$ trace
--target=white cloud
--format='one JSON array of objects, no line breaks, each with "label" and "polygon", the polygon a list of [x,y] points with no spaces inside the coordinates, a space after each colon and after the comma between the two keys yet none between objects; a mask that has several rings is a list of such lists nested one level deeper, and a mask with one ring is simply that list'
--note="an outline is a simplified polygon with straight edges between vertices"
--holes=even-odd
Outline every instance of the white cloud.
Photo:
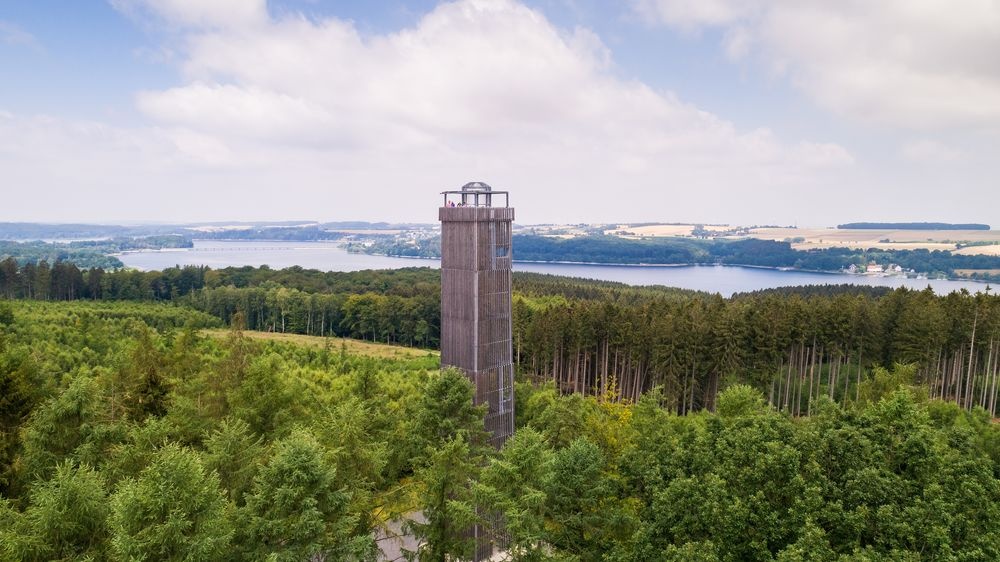
[{"label": "white cloud", "polygon": [[[384,35],[363,35],[349,22],[336,19],[311,20],[295,15],[274,19],[246,18],[246,25],[204,25],[211,18],[176,8],[190,4],[176,0],[155,8],[162,17],[191,22],[179,56],[187,83],[170,89],[140,92],[136,102],[178,153],[205,166],[219,167],[211,177],[238,176],[245,187],[279,185],[289,200],[254,212],[290,212],[292,202],[323,216],[420,219],[413,210],[433,204],[433,192],[480,178],[514,190],[525,220],[603,220],[611,216],[667,220],[721,218],[771,206],[761,193],[786,194],[822,189],[854,161],[843,147],[820,142],[784,141],[766,129],[741,131],[725,120],[639,82],[617,79],[609,51],[592,31],[556,29],[541,13],[509,0],[470,0],[439,5],[412,27]],[[376,210],[364,194],[379,188]],[[231,208],[248,208],[253,201],[238,201]]]},{"label": "white cloud", "polygon": [[27,46],[37,46],[37,39],[30,33],[24,30],[18,26],[10,22],[0,20],[0,44]]},{"label": "white cloud", "polygon": [[[542,14],[511,0],[471,0],[442,4],[409,27],[393,33],[365,34],[347,20],[270,15],[262,2],[247,2],[227,10],[191,1],[115,0],[118,7],[149,25],[169,27],[161,49],[181,71],[182,80],[168,88],[138,92],[135,102],[145,122],[128,129],[95,122],[0,113],[0,220],[72,220],[345,219],[434,221],[437,192],[477,178],[511,191],[519,222],[645,220],[824,225],[855,216],[859,205],[894,214],[887,219],[988,222],[1000,196],[990,185],[998,165],[960,135],[921,133],[882,162],[868,153],[856,159],[846,148],[820,139],[785,138],[765,127],[746,130],[669,92],[620,77],[608,47],[591,30],[555,28]],[[802,39],[803,54],[784,56],[764,24],[771,16],[757,5],[729,10],[721,0],[680,16],[683,26],[724,25],[725,48],[733,57],[756,56],[808,87],[811,76],[802,61],[824,59],[825,49]],[[906,157],[927,161],[936,156],[941,166],[915,166]],[[844,98],[860,104],[857,93],[844,88]],[[996,61],[985,56],[978,59],[984,70]],[[828,71],[836,76],[839,62],[833,57]],[[968,199],[984,203],[968,209]]]},{"label": "white cloud", "polygon": [[964,156],[961,150],[931,139],[920,139],[907,142],[902,145],[899,153],[901,157],[909,162],[927,164],[950,164],[961,160]]},{"label": "white cloud", "polygon": [[692,30],[708,25],[724,25],[731,24],[747,16],[755,11],[756,2],[735,0],[702,0],[698,1],[682,0],[634,0],[634,6],[637,12],[649,21],[656,22],[663,21],[675,26]]},{"label": "white cloud", "polygon": [[787,75],[799,87],[824,106],[863,121],[874,121],[911,129],[962,128],[997,130],[1000,122],[1000,3],[988,0],[967,0],[959,2],[930,2],[903,0],[830,2],[823,0],[780,0],[769,2],[750,0],[714,0],[694,3],[677,0],[632,0],[635,11],[649,23],[667,25],[684,30],[718,27],[727,31],[723,46],[731,57],[740,58],[750,55],[757,57],[773,72]]},{"label": "white cloud", "polygon": [[267,21],[267,11],[266,0],[108,0],[116,9],[130,16],[139,18],[152,15],[174,25],[205,28],[216,28],[220,27],[231,28],[262,24]]}]

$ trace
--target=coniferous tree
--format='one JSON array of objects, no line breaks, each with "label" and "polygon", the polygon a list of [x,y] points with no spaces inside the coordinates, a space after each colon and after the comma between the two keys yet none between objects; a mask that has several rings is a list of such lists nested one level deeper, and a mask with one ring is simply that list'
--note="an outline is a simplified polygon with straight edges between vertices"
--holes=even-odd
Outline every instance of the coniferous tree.
[{"label": "coniferous tree", "polygon": [[52,478],[33,487],[28,507],[23,514],[18,514],[4,525],[0,525],[0,553],[6,559],[36,561],[102,558],[105,554],[107,532],[106,523],[109,510],[103,482],[97,471],[87,465],[75,467],[69,462],[62,462],[55,469]]},{"label": "coniferous tree", "polygon": [[509,550],[510,560],[520,562],[532,562],[546,559],[545,541],[546,537],[545,523],[548,512],[548,501],[544,488],[552,470],[552,452],[546,445],[541,434],[530,428],[521,428],[505,445],[499,456],[493,459],[483,470],[475,487],[475,497],[479,505],[502,515],[506,531],[510,538]]},{"label": "coniferous tree", "polygon": [[246,560],[268,559],[289,562],[316,558],[337,560],[354,559],[374,559],[374,546],[370,533],[355,535],[357,516],[348,513],[349,493],[337,486],[336,470],[326,459],[326,452],[310,433],[297,431],[276,444],[273,457],[257,474],[245,505],[240,511],[237,541]]},{"label": "coniferous tree", "polygon": [[196,453],[174,444],[169,444],[160,450],[152,462],[137,478],[124,481],[111,498],[111,514],[110,518],[111,548],[114,558],[122,560],[181,560],[204,561],[219,560],[228,554],[233,533],[230,510],[215,474],[206,470]]},{"label": "coniferous tree", "polygon": [[420,559],[443,562],[450,557],[464,558],[469,556],[473,547],[472,536],[468,531],[477,520],[476,512],[472,497],[472,486],[487,450],[483,420],[484,408],[472,406],[473,386],[460,370],[446,369],[429,378],[420,395],[414,426],[414,436],[419,445],[415,476],[422,485],[419,502],[425,521],[409,521],[408,528],[422,541],[418,551]]}]

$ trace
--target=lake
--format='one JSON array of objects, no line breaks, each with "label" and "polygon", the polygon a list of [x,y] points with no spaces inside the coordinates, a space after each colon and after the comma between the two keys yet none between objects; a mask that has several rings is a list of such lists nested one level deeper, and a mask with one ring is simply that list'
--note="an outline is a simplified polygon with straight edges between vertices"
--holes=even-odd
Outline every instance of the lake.
[{"label": "lake", "polygon": [[[627,283],[631,285],[661,285],[712,292],[730,296],[734,293],[778,287],[814,284],[850,284],[924,289],[929,285],[941,295],[964,288],[972,292],[982,291],[987,285],[971,281],[923,280],[892,277],[873,277],[833,273],[820,273],[733,266],[642,266],[515,262],[514,270]],[[334,242],[224,241],[194,241],[194,248],[130,252],[118,256],[127,266],[142,270],[158,270],[177,265],[203,265],[215,268],[267,265],[274,269],[296,266],[327,271],[353,271],[369,269],[393,269],[407,267],[439,267],[439,260],[402,258],[349,253]]]}]

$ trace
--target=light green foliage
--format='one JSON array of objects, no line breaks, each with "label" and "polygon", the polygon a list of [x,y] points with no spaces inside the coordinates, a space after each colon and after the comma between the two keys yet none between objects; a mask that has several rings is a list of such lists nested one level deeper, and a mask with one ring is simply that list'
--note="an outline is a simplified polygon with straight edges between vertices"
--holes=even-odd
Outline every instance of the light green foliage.
[{"label": "light green foliage", "polygon": [[68,458],[83,462],[95,462],[98,457],[96,442],[103,431],[97,423],[103,413],[98,394],[98,389],[94,380],[83,375],[72,380],[68,388],[39,407],[33,412],[23,431],[23,447],[22,468],[27,479],[45,478],[59,461]]},{"label": "light green foliage", "polygon": [[421,440],[424,446],[421,454],[427,455],[434,448],[440,444],[449,442],[460,436],[473,443],[483,440],[485,431],[482,426],[484,408],[472,406],[473,388],[462,372],[456,369],[446,369],[428,380],[419,397],[414,426],[416,437]]},{"label": "light green foliage", "polygon": [[594,402],[578,394],[572,394],[559,397],[538,412],[531,422],[531,426],[542,432],[548,444],[557,449],[567,447],[571,442],[587,433],[587,419],[594,408]]},{"label": "light green foliage", "polygon": [[763,396],[755,389],[748,385],[735,385],[728,388],[718,396],[717,413],[724,418],[755,415],[764,412],[767,407]]},{"label": "light green foliage", "polygon": [[112,552],[118,560],[218,560],[228,553],[233,533],[230,510],[215,474],[207,471],[196,453],[174,444],[169,444],[158,451],[150,465],[142,471],[137,479],[123,482],[112,496],[110,522]]},{"label": "light green foliage", "polygon": [[354,536],[356,516],[348,513],[349,495],[345,490],[337,488],[336,470],[326,459],[326,452],[310,433],[299,430],[275,444],[274,455],[255,477],[251,491],[246,498],[246,506],[240,510],[237,544],[247,560],[295,561],[320,557],[338,560],[369,556],[372,552],[371,538],[366,535]]},{"label": "light green foliage", "polygon": [[407,526],[420,541],[417,559],[422,561],[441,562],[451,559],[466,559],[472,554],[473,542],[469,530],[478,519],[475,506],[472,500],[471,488],[478,470],[477,457],[471,453],[469,444],[464,435],[456,435],[428,451],[415,475],[423,486],[419,499],[426,522],[410,521]]},{"label": "light green foliage", "polygon": [[178,431],[169,419],[149,417],[140,423],[126,424],[119,424],[115,427],[124,429],[126,433],[119,441],[110,446],[108,455],[101,466],[104,476],[113,485],[124,478],[135,478],[153,459],[160,448],[176,439]]},{"label": "light green foliage", "polygon": [[[327,455],[336,470],[336,481],[339,486],[350,490],[350,512],[359,514],[357,525],[359,534],[365,529],[371,529],[376,523],[376,493],[387,484],[386,470],[389,456],[387,444],[380,440],[381,424],[377,418],[376,407],[353,397],[329,409],[325,415],[318,417],[312,431],[328,451]],[[396,517],[403,514],[382,514]]]},{"label": "light green foliage", "polygon": [[932,418],[922,398],[905,389],[887,393],[882,399],[862,409],[845,410],[827,400],[818,403],[815,416],[795,421],[763,406],[757,392],[735,386],[719,396],[719,415],[677,416],[659,410],[654,396],[643,400],[633,409],[634,443],[618,465],[644,505],[638,533],[615,549],[616,559],[677,559],[675,554],[699,544],[721,560],[855,560],[908,559],[917,553],[936,559],[994,559],[997,555],[996,532],[1000,529],[999,490],[994,465],[982,451],[983,435],[994,435],[997,428],[934,404]]},{"label": "light green foliage", "polygon": [[[282,435],[286,430],[289,422],[299,416],[296,398],[297,394],[283,375],[290,368],[279,355],[273,353],[249,361],[249,365],[241,371],[239,378],[228,392],[228,403],[232,415],[246,421],[253,432],[259,435]],[[229,361],[233,361],[232,352]]]},{"label": "light green foliage", "polygon": [[[193,557],[216,558],[214,546],[225,543],[230,515],[243,507],[254,481],[295,426],[308,427],[321,445],[318,454],[339,500],[321,508],[338,509],[337,540],[334,551],[371,555],[371,529],[386,513],[380,508],[388,503],[411,509],[398,479],[413,477],[414,452],[423,452],[429,440],[415,437],[414,427],[423,386],[438,362],[435,356],[372,357],[277,342],[256,343],[236,329],[223,341],[197,336],[200,314],[172,305],[124,303],[54,303],[14,301],[17,320],[0,334],[0,371],[6,386],[0,402],[4,408],[5,464],[2,518],[4,530],[17,528],[2,545],[0,559],[21,559],[36,551],[43,558],[51,556],[29,524],[36,491],[48,490],[61,466],[86,467],[113,496],[115,515],[94,516],[92,524],[114,529],[115,550],[108,532],[92,532],[95,557],[143,551],[156,560],[186,549]],[[438,413],[446,426],[454,413],[460,422],[454,428],[468,435],[480,435],[481,413],[468,402]],[[193,505],[191,513],[165,511],[168,500]],[[253,552],[260,544],[244,535],[240,544]],[[292,521],[300,513],[289,506],[285,519]]]},{"label": "light green foliage", "polygon": [[253,435],[247,423],[238,419],[227,418],[222,421],[217,429],[209,435],[205,442],[204,460],[206,469],[214,472],[219,476],[222,487],[226,492],[230,501],[239,506],[244,505],[244,497],[250,489],[264,450],[263,439]]},{"label": "light green foliage", "polygon": [[897,365],[891,370],[880,367],[875,367],[870,379],[861,383],[859,390],[859,399],[862,404],[869,404],[877,402],[902,386],[912,386],[914,382],[916,365]]},{"label": "light green foliage", "polygon": [[[1000,429],[985,411],[927,399],[926,372],[903,367],[866,373],[858,388],[856,361],[845,362],[832,399],[828,398],[829,364],[816,369],[822,386],[808,416],[794,417],[765,405],[767,361],[787,361],[786,345],[808,364],[812,356],[800,348],[796,323],[818,314],[815,329],[835,333],[823,354],[837,356],[836,339],[851,339],[850,323],[821,321],[842,305],[864,314],[864,300],[766,296],[752,303],[714,298],[672,306],[641,299],[644,318],[620,316],[614,306],[575,308],[567,321],[564,305],[533,309],[528,332],[563,320],[580,326],[572,337],[592,337],[577,315],[589,313],[610,339],[609,370],[677,370],[636,403],[620,399],[614,379],[585,388],[590,395],[561,396],[552,385],[517,384],[519,431],[498,455],[485,446],[481,409],[472,407],[472,386],[459,371],[438,372],[436,356],[391,359],[315,345],[255,341],[236,329],[224,340],[175,329],[205,319],[183,307],[132,303],[11,303],[16,320],[0,330],[0,369],[8,477],[0,499],[0,560],[71,559],[363,558],[371,555],[371,528],[386,517],[422,510],[425,523],[414,525],[425,560],[458,559],[471,551],[467,529],[482,515],[504,515],[514,546],[508,557],[527,560],[1000,560]],[[915,316],[910,308],[932,297],[892,293],[878,311],[883,328],[901,334],[893,349],[877,343],[869,325],[863,332],[865,358],[923,354],[921,330],[899,330]],[[650,340],[649,364],[641,353],[616,355],[615,348],[647,321],[671,342]],[[953,350],[969,350],[967,322],[949,307],[969,304],[959,297],[931,315],[950,325]],[[757,390],[740,384],[742,376],[703,379],[701,374],[761,360],[732,343],[734,337],[768,357],[747,375]],[[988,352],[993,325],[982,302],[976,344]],[[691,350],[706,325],[727,334],[694,357]],[[777,303],[796,309],[794,319],[775,329],[780,314],[754,307]],[[549,332],[535,331],[520,346],[550,345]],[[580,363],[581,372],[603,367],[605,356]],[[578,360],[570,355],[560,367],[575,374]],[[774,396],[787,385],[784,378],[775,381]],[[574,354],[576,344],[567,339],[563,352]],[[713,398],[713,382],[727,389]],[[704,399],[717,413],[698,409]]]},{"label": "light green foliage", "polygon": [[782,550],[777,557],[777,562],[832,562],[837,560],[837,555],[831,547],[824,531],[811,520],[806,522],[805,526],[800,537],[796,542]]},{"label": "light green foliage", "polygon": [[510,539],[511,561],[536,561],[546,559],[543,547],[546,536],[545,524],[548,511],[548,502],[544,487],[551,477],[552,468],[552,453],[539,433],[529,427],[521,429],[506,443],[498,457],[492,459],[483,471],[475,487],[475,497],[480,506],[503,516]]},{"label": "light green foliage", "polygon": [[109,510],[105,489],[99,474],[89,466],[74,467],[69,463],[62,463],[57,466],[51,479],[36,486],[32,490],[29,504],[23,515],[9,510],[7,522],[0,514],[0,555],[5,559],[32,561],[76,559],[90,556],[102,558],[107,534],[106,521]]},{"label": "light green foliage", "polygon": [[426,522],[411,521],[408,525],[421,542],[419,559],[443,562],[450,557],[464,558],[470,555],[472,547],[471,535],[467,531],[477,518],[472,498],[472,486],[486,450],[483,422],[483,408],[472,406],[473,386],[458,369],[447,369],[428,379],[419,398],[414,426],[415,437],[421,445],[416,462],[415,476],[424,486],[419,495],[419,504]]}]

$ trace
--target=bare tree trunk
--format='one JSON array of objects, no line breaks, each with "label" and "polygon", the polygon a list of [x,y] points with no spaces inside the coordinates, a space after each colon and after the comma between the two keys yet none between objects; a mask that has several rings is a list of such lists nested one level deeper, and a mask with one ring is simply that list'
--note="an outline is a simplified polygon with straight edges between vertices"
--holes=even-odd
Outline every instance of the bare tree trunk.
[{"label": "bare tree trunk", "polygon": [[982,389],[979,401],[979,406],[985,408],[986,404],[987,393],[989,385],[989,377],[991,366],[993,360],[994,344],[993,338],[991,336],[988,351],[987,360],[984,371],[984,375]]},{"label": "bare tree trunk", "polygon": [[935,366],[934,381],[932,387],[931,397],[940,397],[943,393],[943,385],[942,364],[941,365],[942,357],[942,348],[939,347]]},{"label": "bare tree trunk", "polygon": [[781,365],[780,363],[777,371],[777,375],[773,374],[772,375],[770,383],[770,387],[768,401],[769,406],[774,407],[775,383],[777,378],[783,370],[783,361]]},{"label": "bare tree trunk", "polygon": [[828,375],[828,397],[833,401],[836,381],[836,370],[839,365],[840,357],[839,353],[838,353],[831,364],[830,369]]},{"label": "bare tree trunk", "polygon": [[[816,363],[816,342],[814,337],[810,355],[809,380],[808,394],[807,399],[807,416],[811,415],[811,411],[813,399],[813,391],[814,375]],[[819,359],[822,360],[822,352]]]},{"label": "bare tree trunk", "polygon": [[692,379],[690,389],[690,404],[689,411],[694,409],[694,397],[696,377],[696,363],[694,363],[692,369]]},{"label": "bare tree trunk", "polygon": [[804,342],[800,344],[800,358],[797,389],[796,394],[795,411],[794,415],[799,416],[801,412],[801,397],[805,374],[805,351]]},{"label": "bare tree trunk", "polygon": [[856,389],[856,394],[855,398],[856,402],[860,400],[860,386],[862,381],[863,361],[863,339],[860,344],[859,356],[858,361],[858,369]]},{"label": "bare tree trunk", "polygon": [[790,399],[790,391],[792,379],[791,377],[794,363],[795,365],[795,357],[794,348],[790,349],[787,374],[784,391],[784,398],[783,409],[788,412]]},{"label": "bare tree trunk", "polygon": [[851,362],[850,351],[845,357],[844,366],[847,372],[844,375],[844,389],[842,395],[842,403],[845,405],[848,399],[850,376],[849,370]]},{"label": "bare tree trunk", "polygon": [[601,391],[602,399],[606,396],[608,388],[607,387],[607,382],[608,360],[609,355],[608,348],[608,341],[609,340],[605,339],[604,348],[604,358],[603,369],[601,373]]},{"label": "bare tree trunk", "polygon": [[964,350],[960,349],[956,358],[954,365],[954,373],[952,377],[953,393],[952,397],[955,403],[961,405],[961,394],[963,379],[963,368],[965,363],[964,354]]},{"label": "bare tree trunk", "polygon": [[990,411],[992,417],[996,416],[997,385],[997,380],[1000,375],[1000,353],[998,353],[998,357],[994,362],[992,377],[992,388],[989,411]]},{"label": "bare tree trunk", "polygon": [[974,358],[974,346],[977,326],[978,318],[978,305],[975,310],[974,321],[970,340],[969,355],[969,361],[966,385],[966,408],[968,408],[970,402],[969,397],[971,394],[971,387],[972,389],[971,381],[973,372]]}]

